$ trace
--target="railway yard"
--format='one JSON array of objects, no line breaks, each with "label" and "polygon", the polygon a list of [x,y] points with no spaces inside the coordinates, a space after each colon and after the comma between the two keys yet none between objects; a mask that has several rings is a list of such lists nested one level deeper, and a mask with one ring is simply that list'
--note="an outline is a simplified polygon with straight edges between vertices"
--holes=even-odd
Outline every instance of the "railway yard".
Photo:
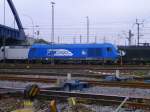
[{"label": "railway yard", "polygon": [[149,38],[150,34],[150,22],[148,16],[150,11],[148,0],[97,0],[45,0],[41,1],[27,0],[1,0],[0,5],[0,72],[0,112],[150,112],[150,42]]},{"label": "railway yard", "polygon": [[150,73],[149,66],[135,66],[131,65],[125,66],[112,66],[90,65],[55,65],[25,64],[0,64],[0,112],[16,112],[20,111],[35,112],[71,112],[150,112],[150,107],[149,103],[150,101]]}]

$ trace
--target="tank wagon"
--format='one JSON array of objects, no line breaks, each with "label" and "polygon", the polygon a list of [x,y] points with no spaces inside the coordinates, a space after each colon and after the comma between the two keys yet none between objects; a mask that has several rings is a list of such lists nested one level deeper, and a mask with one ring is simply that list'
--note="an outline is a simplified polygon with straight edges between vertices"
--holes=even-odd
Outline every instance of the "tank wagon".
[{"label": "tank wagon", "polygon": [[112,62],[116,61],[119,57],[118,50],[114,45],[108,43],[104,43],[102,44],[52,44],[50,45],[46,44],[36,44],[31,46],[33,47],[30,48],[28,57],[30,61],[42,60],[48,62],[50,58],[51,59],[55,59],[54,60],[56,63],[69,61],[73,62],[77,62],[84,63],[86,59],[86,62],[93,62],[97,63],[106,62]]},{"label": "tank wagon", "polygon": [[122,54],[122,62],[125,64],[149,64],[150,62],[150,46],[119,46],[119,48],[118,46],[119,50],[123,51]]}]

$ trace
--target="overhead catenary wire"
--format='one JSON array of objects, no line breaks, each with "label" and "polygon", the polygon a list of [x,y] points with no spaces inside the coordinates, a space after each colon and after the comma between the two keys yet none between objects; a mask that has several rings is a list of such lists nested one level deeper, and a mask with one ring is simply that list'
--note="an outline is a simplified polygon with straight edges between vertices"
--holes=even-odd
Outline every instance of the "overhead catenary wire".
[{"label": "overhead catenary wire", "polygon": [[[92,32],[92,36],[90,33],[90,38],[93,38],[96,33],[98,37],[103,37],[104,35],[107,39],[111,37],[118,37],[119,32],[121,32],[123,30],[127,31],[127,29],[131,28],[132,25],[131,24],[132,21],[119,21],[115,20],[117,21],[112,22],[114,21],[106,22],[103,23],[99,22],[98,24],[94,23],[91,23],[90,32],[91,34]],[[81,25],[78,24],[78,25],[65,24],[67,25],[61,24],[59,24],[55,25],[56,36],[60,36],[65,38],[70,37],[73,39],[73,38],[76,34],[77,38],[78,38],[80,34],[84,37],[82,38],[84,38],[86,34],[85,33],[86,30],[85,23]],[[41,24],[40,27],[41,33],[42,31],[41,35],[47,37],[51,34],[50,33],[51,27],[48,25]],[[141,32],[144,36],[141,37],[141,42],[142,40],[147,38],[148,39],[147,35],[148,37],[150,34],[147,32],[150,28],[148,22],[146,27],[140,28]],[[134,27],[131,29],[135,35],[133,38],[134,41],[136,39],[134,39],[137,34],[136,31],[135,27]],[[25,29],[29,31],[31,26],[25,26],[29,29]],[[126,38],[122,36],[122,33],[121,36],[125,41]]]}]

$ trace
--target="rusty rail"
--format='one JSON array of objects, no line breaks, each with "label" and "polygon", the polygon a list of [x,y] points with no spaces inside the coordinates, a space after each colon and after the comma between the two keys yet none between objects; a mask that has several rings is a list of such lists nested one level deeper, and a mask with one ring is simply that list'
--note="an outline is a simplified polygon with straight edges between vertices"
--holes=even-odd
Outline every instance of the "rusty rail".
[{"label": "rusty rail", "polygon": [[14,69],[18,68],[16,69],[40,69],[38,68],[43,69],[81,69],[96,70],[150,70],[150,65],[126,65],[122,66],[116,65],[70,65],[62,64],[64,65],[59,65],[55,64],[57,65],[43,64],[0,64],[0,69],[9,68]]},{"label": "rusty rail", "polygon": [[[58,91],[46,90],[42,89],[41,91],[40,89],[40,94],[35,98],[44,99],[53,99],[53,98],[58,99],[60,99],[58,100],[63,99],[63,100],[70,97],[75,97],[82,101],[85,100],[89,101],[86,103],[95,103],[103,105],[117,105],[121,104],[121,103],[126,96],[111,95],[99,94],[84,93],[72,92]],[[134,109],[142,109],[150,111],[148,110],[150,110],[150,106],[148,102],[150,101],[150,99],[139,98],[135,97],[132,96],[131,98],[129,95],[129,100],[125,103],[124,107]],[[23,98],[23,95],[21,91],[20,93],[18,92],[15,94],[16,93],[9,93],[9,95],[17,97],[21,97],[22,96]],[[15,91],[15,88],[12,88],[10,89]],[[19,90],[17,89],[16,89],[17,91]],[[14,94],[16,95],[11,95]],[[20,90],[22,91],[22,89]],[[6,89],[7,91],[7,88]]]},{"label": "rusty rail", "polygon": [[[103,81],[87,80],[82,80],[80,81],[87,82],[92,85],[95,86],[100,86],[115,87],[120,87],[133,88],[137,88],[150,89],[150,85],[149,83],[139,82],[113,82]],[[4,80],[13,81],[19,81],[30,82],[34,82],[49,83],[56,83],[57,81],[57,79],[55,78],[39,78],[41,77],[34,78],[29,76],[27,77],[13,76],[14,75],[9,76],[3,75],[4,76],[0,75],[0,80],[6,81]]]}]

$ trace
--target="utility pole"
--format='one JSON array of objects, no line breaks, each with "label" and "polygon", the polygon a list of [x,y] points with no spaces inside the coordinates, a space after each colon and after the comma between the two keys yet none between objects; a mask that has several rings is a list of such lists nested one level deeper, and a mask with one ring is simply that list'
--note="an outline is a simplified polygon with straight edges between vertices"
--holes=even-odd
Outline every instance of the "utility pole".
[{"label": "utility pole", "polygon": [[89,42],[89,17],[87,15],[86,19],[87,17],[87,45]]},{"label": "utility pole", "polygon": [[51,65],[54,65],[54,59],[53,61],[54,56],[53,51],[54,37],[54,4],[56,3],[52,2],[51,1],[52,9],[52,26],[51,39],[51,53],[52,51],[51,56]]},{"label": "utility pole", "polygon": [[82,42],[82,35],[80,35],[80,45]]},{"label": "utility pole", "polygon": [[54,43],[54,4],[56,3],[52,2],[51,1],[52,7],[52,27],[51,38],[51,42]]},{"label": "utility pole", "polygon": [[6,0],[4,0],[4,26],[5,24],[5,20],[6,14],[5,16],[6,12]]},{"label": "utility pole", "polygon": [[129,37],[127,37],[129,44],[130,47],[132,43],[132,38],[134,35],[130,29],[129,31]]},{"label": "utility pole", "polygon": [[37,30],[36,33],[37,37],[37,41],[39,39],[40,31],[41,30]]},{"label": "utility pole", "polygon": [[142,22],[140,23],[139,24],[138,19],[136,19],[137,31],[137,37],[138,43],[137,43],[139,47],[140,41],[140,25],[144,24]]},{"label": "utility pole", "polygon": [[[6,57],[6,53],[5,51],[6,49],[5,50],[6,42],[6,34],[4,30],[3,33],[3,60],[5,64],[6,59],[5,61]],[[4,22],[3,20],[4,23],[3,23],[5,26],[5,21],[6,15],[5,16],[6,12],[6,1],[4,0]]]}]

